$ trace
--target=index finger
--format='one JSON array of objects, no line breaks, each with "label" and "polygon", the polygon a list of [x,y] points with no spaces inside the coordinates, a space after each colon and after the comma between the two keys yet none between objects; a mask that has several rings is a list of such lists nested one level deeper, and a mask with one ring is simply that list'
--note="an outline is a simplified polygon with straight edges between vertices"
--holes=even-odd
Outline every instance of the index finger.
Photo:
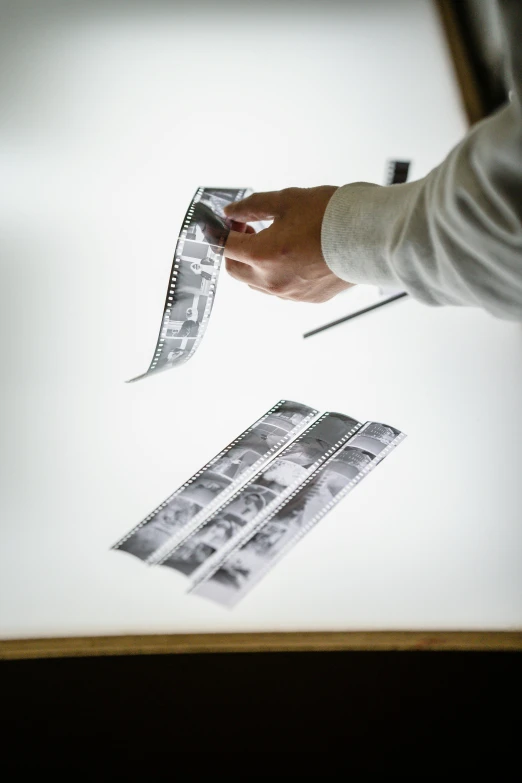
[{"label": "index finger", "polygon": [[226,216],[238,221],[247,222],[252,222],[280,217],[282,208],[280,191],[265,192],[255,193],[240,201],[229,204],[224,210]]}]

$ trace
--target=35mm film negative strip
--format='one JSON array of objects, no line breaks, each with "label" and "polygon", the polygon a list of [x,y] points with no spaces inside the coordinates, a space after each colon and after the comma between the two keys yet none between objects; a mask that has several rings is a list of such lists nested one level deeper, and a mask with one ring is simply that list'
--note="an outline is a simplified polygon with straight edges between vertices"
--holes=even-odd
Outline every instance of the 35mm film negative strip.
[{"label": "35mm film negative strip", "polygon": [[[314,524],[342,497],[405,436],[398,429],[374,422],[362,423],[344,414],[326,413],[321,415],[314,409],[296,402],[280,401],[217,455],[112,548],[129,553],[150,564],[160,564],[192,577],[194,585],[210,584],[200,593],[226,605],[234,605],[248,588],[242,591],[246,583],[257,581],[282,549],[302,531]],[[229,572],[233,570],[227,561],[251,541],[253,550],[266,550],[266,557],[250,570],[242,566],[233,578]],[[241,570],[253,575],[242,582]],[[229,589],[222,591],[222,581],[230,582]],[[246,558],[253,557],[249,548]]]},{"label": "35mm film negative strip", "polygon": [[196,192],[185,215],[176,245],[163,312],[160,330],[150,365],[145,373],[131,380],[135,381],[155,373],[181,365],[193,355],[201,341],[206,330],[215,295],[218,277],[229,229],[223,210],[230,203],[241,200],[252,191],[248,188],[222,188],[200,187]]},{"label": "35mm film negative strip", "polygon": [[257,526],[314,471],[361,427],[361,423],[350,417],[336,413],[325,413],[289,444],[244,486],[236,492],[200,525],[169,550],[163,549],[154,556],[154,562],[177,570],[186,575],[191,575],[212,566],[214,559],[235,546],[242,537]]},{"label": "35mm film negative strip", "polygon": [[194,577],[190,592],[229,607],[234,606],[286,554],[383,459],[398,445],[405,436],[392,428],[373,422],[368,422],[343,446],[334,453],[248,535],[243,537],[233,549],[223,553],[223,557],[215,559],[208,569],[201,569]]},{"label": "35mm film negative strip", "polygon": [[185,528],[192,529],[206,519],[220,505],[268,463],[288,442],[305,429],[318,414],[317,410],[293,401],[281,400],[236,438],[190,478],[117,543],[112,548],[128,552],[147,562],[167,541],[170,545]]}]

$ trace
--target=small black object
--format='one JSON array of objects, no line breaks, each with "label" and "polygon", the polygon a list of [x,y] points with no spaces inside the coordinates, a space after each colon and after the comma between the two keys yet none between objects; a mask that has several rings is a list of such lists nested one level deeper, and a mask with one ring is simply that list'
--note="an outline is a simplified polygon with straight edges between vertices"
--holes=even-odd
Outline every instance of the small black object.
[{"label": "small black object", "polygon": [[402,184],[407,181],[410,165],[410,161],[401,161],[393,160],[389,162],[388,168],[387,185]]}]

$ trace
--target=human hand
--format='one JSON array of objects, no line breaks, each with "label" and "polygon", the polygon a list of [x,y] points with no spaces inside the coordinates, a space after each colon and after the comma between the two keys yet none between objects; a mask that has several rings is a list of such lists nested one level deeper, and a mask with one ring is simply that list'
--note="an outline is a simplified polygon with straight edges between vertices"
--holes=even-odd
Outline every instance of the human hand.
[{"label": "human hand", "polygon": [[[235,278],[248,284],[251,288],[286,299],[318,303],[326,301],[352,285],[336,276],[325,263],[321,248],[321,229],[324,212],[331,197],[337,188],[331,185],[307,189],[291,188],[280,191],[256,193],[241,201],[230,204],[224,210],[227,217],[236,223],[240,230],[230,230],[224,250],[227,271]],[[272,225],[256,234],[248,223],[272,219]]]}]

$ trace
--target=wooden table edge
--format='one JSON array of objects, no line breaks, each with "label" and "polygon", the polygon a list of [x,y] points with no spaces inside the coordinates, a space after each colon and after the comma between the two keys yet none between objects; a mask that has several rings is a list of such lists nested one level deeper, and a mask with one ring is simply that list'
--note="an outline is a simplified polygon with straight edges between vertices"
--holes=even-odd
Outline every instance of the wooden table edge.
[{"label": "wooden table edge", "polygon": [[68,637],[13,639],[0,641],[0,660],[25,659],[131,655],[205,653],[321,651],[393,651],[452,650],[511,651],[522,650],[522,630],[509,631],[389,631],[309,632],[269,633],[230,633],[108,636],[90,637]]},{"label": "wooden table edge", "polygon": [[469,125],[473,125],[488,115],[480,88],[478,78],[473,66],[473,58],[461,30],[455,9],[455,0],[433,0],[435,8],[438,13],[459,89],[461,100]]}]

